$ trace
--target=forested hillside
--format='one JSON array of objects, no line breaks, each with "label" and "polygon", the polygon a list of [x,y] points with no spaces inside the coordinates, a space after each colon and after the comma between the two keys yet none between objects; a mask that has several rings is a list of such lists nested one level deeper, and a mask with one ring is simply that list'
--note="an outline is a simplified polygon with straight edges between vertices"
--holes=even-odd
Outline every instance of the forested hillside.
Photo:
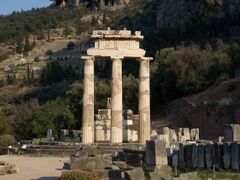
[{"label": "forested hillside", "polygon": [[[15,46],[19,40],[31,35],[41,38],[53,29],[61,28],[68,34],[74,33],[79,35],[80,43],[83,34],[90,34],[93,29],[103,29],[109,26],[115,29],[126,28],[133,30],[141,30],[144,37],[143,46],[147,51],[147,55],[155,57],[151,67],[151,93],[153,114],[160,106],[163,111],[165,105],[175,99],[181,97],[202,91],[213,85],[229,79],[234,78],[240,64],[240,3],[236,0],[137,0],[123,6],[113,6],[102,9],[93,9],[83,6],[76,8],[67,7],[63,9],[53,8],[33,9],[32,11],[17,13],[0,17],[0,41],[4,44],[11,44]],[[0,134],[12,134],[18,138],[43,137],[46,133],[46,129],[53,129],[56,139],[60,128],[81,128],[82,78],[70,68],[65,69],[59,66],[58,62],[51,63],[49,62],[40,80],[36,80],[28,84],[13,82],[11,86],[3,86],[1,90],[1,103]],[[137,114],[138,64],[131,61],[124,61],[124,68],[123,86],[124,94],[124,108],[132,108]],[[107,97],[111,96],[110,64],[106,62],[105,66],[97,67],[99,72],[96,78],[96,109],[105,107]],[[25,131],[19,132],[20,125]]]}]

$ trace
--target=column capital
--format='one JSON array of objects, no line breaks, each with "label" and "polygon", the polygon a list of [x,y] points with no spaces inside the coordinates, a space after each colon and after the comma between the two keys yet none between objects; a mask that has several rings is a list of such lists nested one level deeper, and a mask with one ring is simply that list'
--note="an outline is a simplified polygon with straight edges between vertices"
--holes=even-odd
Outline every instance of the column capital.
[{"label": "column capital", "polygon": [[138,58],[139,63],[140,62],[145,61],[149,61],[149,62],[153,60],[153,57],[142,57]]},{"label": "column capital", "polygon": [[110,56],[111,60],[122,60],[123,62],[124,57],[122,56],[111,56],[111,58]]},{"label": "column capital", "polygon": [[95,59],[95,57],[93,56],[81,56],[81,59],[86,60],[90,60],[94,61]]}]

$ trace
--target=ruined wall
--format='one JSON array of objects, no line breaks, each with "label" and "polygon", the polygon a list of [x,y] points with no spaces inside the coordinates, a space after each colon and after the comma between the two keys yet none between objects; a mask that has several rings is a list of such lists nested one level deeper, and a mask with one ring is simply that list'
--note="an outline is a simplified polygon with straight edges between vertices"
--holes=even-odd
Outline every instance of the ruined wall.
[{"label": "ruined wall", "polygon": [[239,171],[240,169],[239,153],[240,151],[240,144],[236,142],[226,143],[214,143],[208,142],[210,143],[201,143],[187,144],[185,145],[181,144],[179,145],[179,149],[174,152],[171,156],[170,160],[168,161],[169,165],[175,166],[192,168],[197,169],[211,169],[214,167],[218,169],[230,170]]},{"label": "ruined wall", "polygon": [[[98,110],[98,114],[95,115],[95,141],[98,142],[103,142],[110,141],[111,131],[111,98],[108,98],[107,108],[105,109],[100,109]],[[134,114],[132,110],[131,110],[128,109],[123,111],[123,128],[122,126],[123,132],[123,141],[126,142],[134,142],[138,141],[139,123],[139,115]]]},{"label": "ruined wall", "polygon": [[231,124],[240,121],[239,117],[240,113],[238,106],[216,105],[202,105],[196,106],[187,101],[183,99],[179,99],[169,104],[167,114],[169,115],[167,118],[169,122],[168,126],[172,128],[186,127],[193,128],[200,128],[200,139],[218,139],[219,136],[223,136],[223,128],[224,124]]}]

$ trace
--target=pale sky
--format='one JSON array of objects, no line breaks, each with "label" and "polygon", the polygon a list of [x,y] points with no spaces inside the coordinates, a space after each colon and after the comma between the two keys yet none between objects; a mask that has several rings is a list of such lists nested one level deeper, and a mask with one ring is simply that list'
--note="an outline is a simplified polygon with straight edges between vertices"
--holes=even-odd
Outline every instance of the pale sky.
[{"label": "pale sky", "polygon": [[42,7],[46,7],[48,6],[53,2],[49,0],[0,0],[0,15],[4,15],[11,14],[13,11],[30,10],[33,8]]}]

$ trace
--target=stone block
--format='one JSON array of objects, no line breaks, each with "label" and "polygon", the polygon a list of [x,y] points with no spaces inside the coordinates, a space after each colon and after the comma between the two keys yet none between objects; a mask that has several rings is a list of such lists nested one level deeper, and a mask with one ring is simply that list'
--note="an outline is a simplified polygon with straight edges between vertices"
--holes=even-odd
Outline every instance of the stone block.
[{"label": "stone block", "polygon": [[199,140],[199,129],[197,128],[193,128],[195,129],[191,129],[190,136],[190,140]]},{"label": "stone block", "polygon": [[232,142],[230,146],[231,162],[231,169],[236,171],[239,170],[239,164],[240,166],[239,159],[239,146],[237,142],[233,142],[233,144]]},{"label": "stone block", "polygon": [[125,174],[125,180],[145,180],[145,177],[144,172],[142,168],[134,168],[134,169],[126,171]]},{"label": "stone block", "polygon": [[198,167],[198,149],[197,144],[192,144],[192,146],[191,151],[192,149],[191,153],[192,159],[191,157],[192,161],[190,165],[189,166],[189,167],[193,167],[194,168]]},{"label": "stone block", "polygon": [[192,145],[190,144],[188,144],[184,146],[184,152],[185,166],[190,167],[192,167],[192,155],[193,157],[192,152]]},{"label": "stone block", "polygon": [[95,173],[97,177],[101,179],[115,180],[119,180],[123,179],[121,177],[121,171],[119,170],[112,169],[108,169],[106,170],[93,170],[94,174]]},{"label": "stone block", "polygon": [[196,172],[187,172],[189,173],[184,173],[180,174],[179,178],[177,179],[180,180],[200,180],[199,176],[198,178],[198,173]]},{"label": "stone block", "polygon": [[212,169],[213,165],[213,144],[207,144],[205,147],[205,160],[206,168],[208,169]]},{"label": "stone block", "polygon": [[69,132],[69,136],[73,139],[75,139],[80,138],[81,134],[81,130],[70,130]]},{"label": "stone block", "polygon": [[161,134],[157,136],[157,140],[161,140],[166,142],[166,148],[170,148],[170,144],[169,137],[167,134]]},{"label": "stone block", "polygon": [[203,144],[199,144],[197,147],[197,167],[203,169],[205,167],[204,162],[205,162],[204,159],[205,145]]},{"label": "stone block", "polygon": [[180,143],[184,143],[188,140],[190,140],[190,132],[189,128],[179,128],[178,133],[178,140]]},{"label": "stone block", "polygon": [[133,120],[124,120],[123,123],[123,125],[130,126],[128,125],[133,125]]},{"label": "stone block", "polygon": [[160,166],[157,170],[156,168],[153,172],[148,173],[150,174],[150,179],[153,180],[167,179],[171,179],[172,177],[172,168],[170,166],[166,165],[164,165]]},{"label": "stone block", "polygon": [[15,174],[19,172],[19,169],[14,165],[10,164],[6,162],[0,161],[0,175],[13,174]]},{"label": "stone block", "polygon": [[178,141],[178,138],[175,130],[171,130],[170,132],[170,136],[169,139],[170,143],[173,143]]},{"label": "stone block", "polygon": [[107,133],[105,134],[106,136],[105,140],[108,141],[110,141],[111,136],[110,138],[111,134],[111,130],[107,130]]},{"label": "stone block", "polygon": [[133,115],[133,121],[139,121],[140,118],[139,115]]},{"label": "stone block", "polygon": [[223,165],[224,169],[228,170],[229,169],[230,169],[231,160],[230,153],[230,145],[228,143],[224,143],[223,148]]},{"label": "stone block", "polygon": [[166,147],[166,142],[161,140],[152,141],[151,139],[151,141],[147,141],[146,146],[146,163],[147,167],[152,168],[160,167],[162,165],[166,165],[168,164],[167,160]]},{"label": "stone block", "polygon": [[178,160],[179,164],[180,168],[181,167],[185,166],[184,153],[184,146],[181,142],[179,145],[178,158],[180,159]]},{"label": "stone block", "polygon": [[155,130],[151,130],[151,138],[156,139],[158,135],[157,131]]},{"label": "stone block", "polygon": [[222,158],[220,158],[224,156],[221,154],[221,145],[217,143],[214,143],[213,148],[213,165],[218,168],[222,168]]},{"label": "stone block", "polygon": [[123,130],[123,138],[124,142],[133,142],[138,141],[138,132],[133,130],[128,130],[130,129],[126,130]]},{"label": "stone block", "polygon": [[106,140],[105,137],[105,131],[103,130],[96,129],[95,134],[95,140],[98,141],[105,141]]},{"label": "stone block", "polygon": [[61,140],[65,140],[65,138],[69,137],[69,130],[63,129],[61,129],[60,134],[60,136]]},{"label": "stone block", "polygon": [[172,165],[173,167],[177,167],[179,163],[178,160],[179,159],[178,156],[178,151],[177,150],[173,150],[172,157]]},{"label": "stone block", "polygon": [[111,127],[111,120],[106,120],[105,123],[106,121],[106,126],[109,130]]},{"label": "stone block", "polygon": [[104,121],[103,120],[99,121],[101,120],[97,120],[96,122],[95,120],[95,125],[98,126],[103,126],[104,125]]},{"label": "stone block", "polygon": [[143,155],[138,153],[131,152],[127,152],[123,151],[125,152],[119,152],[119,158],[120,160],[125,162],[128,165],[135,167],[141,167],[143,164]]},{"label": "stone block", "polygon": [[224,141],[228,142],[233,141],[240,141],[240,124],[225,124],[224,127]]},{"label": "stone block", "polygon": [[103,126],[98,125],[94,128],[97,130],[103,130]]},{"label": "stone block", "polygon": [[105,157],[100,156],[92,157],[83,156],[83,157],[76,158],[72,160],[71,165],[71,170],[77,169],[78,170],[87,170],[85,171],[94,170],[103,170],[108,167],[111,167],[112,165],[112,161],[111,161]]}]

